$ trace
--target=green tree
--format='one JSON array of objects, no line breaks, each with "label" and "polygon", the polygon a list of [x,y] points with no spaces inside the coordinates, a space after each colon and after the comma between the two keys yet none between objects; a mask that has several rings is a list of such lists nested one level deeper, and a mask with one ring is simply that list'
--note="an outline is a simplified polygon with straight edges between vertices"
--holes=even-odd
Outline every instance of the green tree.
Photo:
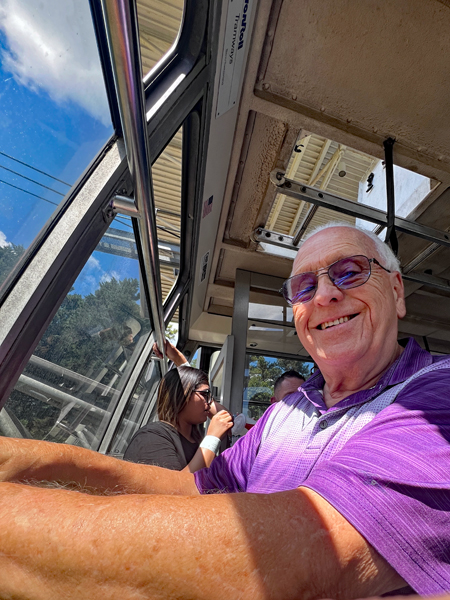
[{"label": "green tree", "polygon": [[254,356],[250,356],[249,373],[249,378],[248,387],[267,387],[272,388],[275,381],[281,374],[282,372],[276,361],[267,360],[267,358],[263,356]]},{"label": "green tree", "polygon": [[[54,365],[60,366],[110,386],[112,391],[100,393],[91,385],[74,380],[55,369],[51,370],[31,362],[26,367],[25,374],[57,389],[105,409],[111,401],[111,394],[119,385],[124,363],[131,355],[138,339],[149,330],[149,320],[142,317],[141,312],[138,279],[113,280],[101,282],[95,292],[84,297],[71,290],[55,315],[34,352],[34,356],[44,359]],[[48,434],[60,413],[61,405],[53,399],[41,395],[42,399],[31,397],[16,389],[12,393],[7,405],[35,437],[41,438]],[[82,417],[82,409],[71,409],[71,419],[78,410],[80,421]]]},{"label": "green tree", "polygon": [[174,323],[169,323],[166,328],[165,333],[166,338],[173,344],[177,344],[176,343],[178,339],[178,326]]},{"label": "green tree", "polygon": [[296,360],[283,358],[269,359],[267,357],[251,355],[249,365],[249,374],[248,387],[267,387],[272,388],[277,378],[286,371],[291,370],[296,370],[301,375],[306,378],[310,375],[311,364]]},{"label": "green tree", "polygon": [[307,363],[293,359],[279,358],[275,359],[263,356],[251,355],[249,358],[249,373],[247,382],[248,396],[248,415],[252,418],[256,420],[260,418],[270,404],[270,399],[273,394],[274,382],[285,372],[291,370],[295,370],[306,379],[310,374],[312,363]]},{"label": "green tree", "polygon": [[25,250],[24,246],[16,245],[12,243],[4,246],[0,246],[0,286],[5,280],[9,274],[13,269],[19,261]]},{"label": "green tree", "polygon": [[298,372],[302,377],[306,379],[310,376],[313,363],[284,358],[278,358],[277,361],[277,365],[280,367],[281,371],[280,375],[285,372],[290,370],[294,370]]}]

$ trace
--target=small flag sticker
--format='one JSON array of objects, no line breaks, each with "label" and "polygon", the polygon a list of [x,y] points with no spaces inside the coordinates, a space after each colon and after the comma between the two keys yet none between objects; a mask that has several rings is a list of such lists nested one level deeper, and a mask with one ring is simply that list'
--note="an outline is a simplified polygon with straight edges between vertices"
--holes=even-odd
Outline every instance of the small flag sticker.
[{"label": "small flag sticker", "polygon": [[203,218],[208,215],[212,211],[213,197],[214,196],[210,196],[204,203],[203,206],[203,211],[202,218]]}]

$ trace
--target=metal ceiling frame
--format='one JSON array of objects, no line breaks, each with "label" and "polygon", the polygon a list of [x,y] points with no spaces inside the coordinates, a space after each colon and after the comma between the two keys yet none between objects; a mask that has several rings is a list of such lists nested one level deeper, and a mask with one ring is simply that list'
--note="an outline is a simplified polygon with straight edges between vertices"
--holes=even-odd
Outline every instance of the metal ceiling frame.
[{"label": "metal ceiling frame", "polygon": [[[394,230],[427,240],[433,244],[433,250],[438,246],[450,247],[450,233],[438,230],[407,219],[390,215],[385,211],[365,205],[304,185],[286,177],[282,171],[276,169],[270,173],[270,181],[285,195],[312,204],[317,207],[321,207],[332,210],[338,213],[345,214],[374,223],[383,227],[388,227],[391,223]],[[260,227],[253,232],[253,241],[277,246],[289,250],[298,250],[298,246],[294,237],[279,233]],[[409,271],[403,275],[404,279],[450,292],[450,282],[445,279],[424,274],[416,274]]]}]

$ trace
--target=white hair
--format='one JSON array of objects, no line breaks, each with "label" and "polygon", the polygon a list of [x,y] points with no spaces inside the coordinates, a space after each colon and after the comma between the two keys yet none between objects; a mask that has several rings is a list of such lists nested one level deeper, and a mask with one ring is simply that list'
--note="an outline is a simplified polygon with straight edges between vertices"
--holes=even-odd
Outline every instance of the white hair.
[{"label": "white hair", "polygon": [[329,222],[323,225],[318,226],[305,237],[303,241],[305,241],[320,231],[333,227],[346,227],[360,232],[367,236],[374,243],[381,265],[391,271],[396,271],[401,272],[400,262],[389,246],[385,243],[373,232],[352,224],[340,221],[336,221],[334,222]]}]

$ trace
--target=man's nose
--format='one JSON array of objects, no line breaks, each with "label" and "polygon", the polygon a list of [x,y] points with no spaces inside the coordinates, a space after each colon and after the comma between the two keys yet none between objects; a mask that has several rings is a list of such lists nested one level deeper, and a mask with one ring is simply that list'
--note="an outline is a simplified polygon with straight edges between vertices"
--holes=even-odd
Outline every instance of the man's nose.
[{"label": "man's nose", "polygon": [[336,302],[341,300],[344,295],[342,291],[336,286],[333,283],[330,279],[327,273],[321,273],[318,277],[318,285],[316,293],[313,300],[317,304],[322,305],[326,305],[332,302]]}]

